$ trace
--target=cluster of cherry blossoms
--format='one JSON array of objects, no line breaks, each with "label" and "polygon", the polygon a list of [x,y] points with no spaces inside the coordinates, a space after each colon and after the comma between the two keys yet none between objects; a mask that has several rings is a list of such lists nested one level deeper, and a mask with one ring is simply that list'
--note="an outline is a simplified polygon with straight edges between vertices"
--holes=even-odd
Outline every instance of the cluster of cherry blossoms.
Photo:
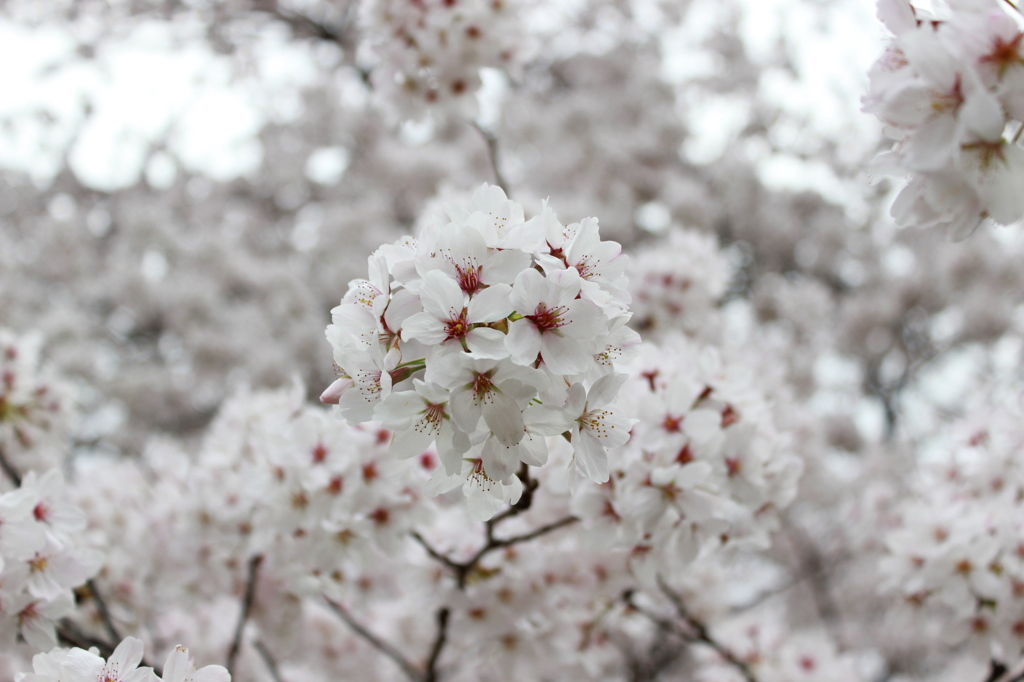
[{"label": "cluster of cherry blossoms", "polygon": [[1024,441],[1022,408],[1011,399],[997,401],[957,425],[958,432],[947,461],[928,467],[910,496],[893,510],[894,526],[885,537],[887,552],[881,566],[887,592],[898,595],[904,618],[921,621],[931,617],[943,623],[943,635],[950,645],[966,642],[979,659],[1015,660],[1024,648],[1024,465],[1019,455]]},{"label": "cluster of cherry blossoms", "polygon": [[713,236],[690,230],[674,229],[652,246],[640,249],[631,255],[630,279],[633,296],[631,307],[634,325],[645,332],[679,329],[689,336],[705,339],[714,339],[719,332],[718,305],[725,293],[728,282],[729,270],[728,263],[721,253]]},{"label": "cluster of cherry blossoms", "polygon": [[802,467],[800,459],[791,453],[786,439],[775,429],[769,405],[750,377],[747,365],[733,361],[723,361],[718,352],[676,334],[658,343],[645,343],[624,390],[624,400],[634,407],[639,420],[607,483],[592,486],[572,500],[574,510],[608,545],[630,548],[636,572],[650,576],[680,563],[691,563],[704,552],[727,546],[767,547],[778,522],[778,512],[792,502]]},{"label": "cluster of cherry blossoms", "polygon": [[3,598],[0,602],[0,647],[8,651],[19,637],[38,650],[47,650],[57,644],[55,622],[71,613],[75,606],[73,590],[83,585],[101,567],[101,555],[82,541],[81,533],[87,522],[80,508],[68,502],[63,477],[56,469],[41,476],[29,471],[18,489],[0,495],[0,580]]},{"label": "cluster of cherry blossoms", "polygon": [[420,118],[427,112],[449,110],[472,116],[476,108],[476,93],[481,85],[480,68],[506,68],[514,64],[522,51],[524,34],[513,3],[495,0],[372,0],[362,4],[361,22],[366,35],[367,56],[373,64],[371,76],[375,94],[397,109],[403,117]]},{"label": "cluster of cherry blossoms", "polygon": [[869,91],[865,99],[865,110],[875,114],[886,125],[885,132],[896,143],[876,160],[877,172],[911,177],[893,205],[892,213],[899,223],[946,227],[956,239],[969,235],[986,217],[1005,225],[1024,217],[1024,195],[1018,189],[1024,180],[1024,152],[1017,142],[1024,124],[1024,60],[1022,56],[1022,17],[1000,0],[969,0],[940,4],[934,17],[912,6],[908,0],[878,0],[879,16],[893,35],[890,44],[871,70]]},{"label": "cluster of cherry blossoms", "polygon": [[224,667],[217,665],[207,666],[197,669],[187,650],[179,645],[168,655],[160,676],[156,675],[152,667],[145,666],[139,667],[143,660],[144,646],[141,640],[128,636],[118,645],[107,659],[102,658],[95,650],[71,649],[54,649],[46,653],[38,653],[32,660],[33,673],[17,673],[14,682],[230,682],[231,676]]},{"label": "cluster of cherry blossoms", "polygon": [[76,502],[87,512],[91,526],[108,538],[103,576],[112,608],[136,631],[157,623],[153,636],[162,640],[191,637],[209,627],[201,654],[217,655],[228,644],[222,640],[235,611],[222,603],[245,585],[247,564],[260,563],[260,600],[269,619],[257,618],[269,631],[294,638],[295,633],[272,617],[275,608],[292,609],[301,597],[346,597],[372,576],[382,554],[394,554],[408,536],[414,521],[425,522],[432,516],[420,503],[419,492],[438,460],[430,453],[421,458],[418,472],[385,457],[388,432],[338,421],[323,407],[304,404],[305,389],[297,384],[290,389],[238,393],[224,404],[197,453],[192,455],[168,441],[153,442],[142,466],[134,462],[108,462],[80,468]]},{"label": "cluster of cherry blossoms", "polygon": [[69,384],[54,377],[52,372],[40,363],[41,336],[35,335],[18,336],[0,327],[0,446],[9,462],[19,470],[35,469],[40,472],[58,464],[66,453],[67,441],[74,419],[74,394]]},{"label": "cluster of cherry blossoms", "polygon": [[519,466],[542,466],[548,459],[547,437],[562,434],[572,442],[576,472],[598,483],[608,479],[607,449],[627,441],[631,422],[611,406],[625,375],[615,373],[616,364],[639,343],[639,336],[625,325],[629,319],[624,258],[617,243],[601,241],[596,218],[562,226],[549,206],[532,219],[498,187],[485,185],[477,190],[468,206],[448,205],[446,217],[436,216],[417,239],[407,238],[380,248],[369,258],[369,279],[352,281],[327,330],[340,376],[321,396],[353,424],[375,419],[395,432],[390,451],[401,459],[418,456],[434,443],[443,466],[437,471],[434,489],[440,491],[462,485],[475,516],[487,519],[522,493]]}]

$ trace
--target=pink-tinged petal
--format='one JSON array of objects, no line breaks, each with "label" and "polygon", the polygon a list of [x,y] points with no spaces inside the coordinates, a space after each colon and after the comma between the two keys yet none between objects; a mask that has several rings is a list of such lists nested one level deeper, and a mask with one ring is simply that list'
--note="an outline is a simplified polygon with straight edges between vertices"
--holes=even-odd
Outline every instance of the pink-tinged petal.
[{"label": "pink-tinged petal", "polygon": [[684,422],[684,427],[686,434],[698,441],[707,441],[716,436],[721,432],[722,417],[719,411],[708,409],[697,409],[686,415]]},{"label": "pink-tinged petal", "polygon": [[133,637],[126,637],[115,649],[107,661],[108,668],[115,669],[123,672],[137,668],[143,657],[143,651],[144,647],[142,641]]},{"label": "pink-tinged petal", "polygon": [[509,356],[509,351],[505,344],[506,335],[497,330],[488,328],[477,328],[472,330],[466,335],[465,340],[473,358],[499,360]]},{"label": "pink-tinged petal", "polygon": [[549,287],[554,293],[554,301],[546,301],[551,307],[568,305],[575,300],[580,291],[581,283],[581,279],[577,270],[572,267],[566,270],[550,273],[547,278]]},{"label": "pink-tinged petal", "polygon": [[511,287],[505,284],[496,284],[476,293],[471,299],[467,311],[467,320],[472,323],[489,323],[505,318],[513,312],[512,304],[510,299]]},{"label": "pink-tinged petal", "polygon": [[428,449],[434,440],[436,434],[431,430],[421,430],[415,426],[395,433],[388,451],[398,459],[407,459],[418,456]]},{"label": "pink-tinged petal", "polygon": [[534,269],[528,269],[521,272],[516,278],[510,298],[514,309],[521,315],[532,314],[538,305],[546,301],[549,289],[545,276]]},{"label": "pink-tinged petal", "polygon": [[554,374],[567,375],[578,374],[587,370],[593,360],[592,354],[574,339],[554,333],[548,333],[541,336],[541,353],[545,364]]},{"label": "pink-tinged petal", "polygon": [[941,92],[952,92],[956,84],[960,65],[930,26],[922,26],[901,36],[898,43],[913,68],[937,90]]},{"label": "pink-tinged petal", "polygon": [[104,666],[104,661],[101,657],[83,649],[76,648],[69,651],[63,662],[63,666],[71,679],[94,680],[99,679]]},{"label": "pink-tinged petal", "polygon": [[187,650],[180,646],[178,646],[168,655],[163,668],[162,678],[163,682],[185,682],[187,676],[190,671],[190,663]]},{"label": "pink-tinged petal", "polygon": [[518,274],[530,268],[531,258],[528,253],[518,250],[503,250],[492,253],[486,260],[481,275],[482,282],[491,285],[501,283],[510,284],[514,282]]},{"label": "pink-tinged petal", "polygon": [[353,383],[352,379],[347,377],[341,377],[333,382],[320,396],[320,401],[324,404],[337,405],[343,393],[347,390],[352,387]]},{"label": "pink-tinged petal", "polygon": [[434,270],[424,275],[420,293],[420,298],[424,311],[440,319],[448,319],[453,313],[457,315],[465,306],[467,297],[455,281],[440,270]]},{"label": "pink-tinged petal", "polygon": [[480,420],[482,411],[481,407],[472,390],[459,389],[453,392],[449,405],[451,417],[460,430],[468,434],[474,433]]},{"label": "pink-tinged petal", "polygon": [[388,303],[383,315],[389,329],[393,330],[397,330],[401,329],[408,318],[422,310],[422,306],[420,298],[405,289],[400,289],[392,294],[391,299]]},{"label": "pink-tinged petal", "polygon": [[[580,413],[578,412],[571,417],[566,409],[554,408],[543,405],[531,405],[524,411],[523,416],[530,434],[534,434],[542,436],[551,436],[558,435],[567,431],[572,427],[573,419]],[[584,404],[581,402],[578,407],[581,412]]]},{"label": "pink-tinged petal", "polygon": [[473,489],[474,485],[471,478],[466,484],[465,488],[469,489],[466,494],[467,500],[467,508],[471,518],[475,522],[479,523],[489,520],[502,510],[504,506],[504,502],[499,498],[493,496],[486,492]]},{"label": "pink-tinged petal", "polygon": [[448,475],[455,475],[461,471],[462,463],[462,455],[470,449],[471,444],[467,435],[459,430],[447,425],[436,439],[437,451],[445,470]]},{"label": "pink-tinged petal", "polygon": [[916,28],[917,22],[913,9],[907,0],[879,0],[877,6],[877,17],[894,35],[898,36],[907,31]]},{"label": "pink-tinged petal", "polygon": [[427,364],[424,378],[427,382],[451,389],[461,384],[467,384],[472,381],[473,375],[470,365],[470,359],[464,352],[454,352],[441,355]]},{"label": "pink-tinged petal", "polygon": [[48,651],[54,647],[57,643],[56,631],[53,622],[42,617],[39,616],[22,619],[21,624],[20,632],[25,641],[31,646],[38,650],[44,651]]},{"label": "pink-tinged petal", "polygon": [[579,383],[574,383],[568,390],[566,396],[566,401],[563,408],[565,413],[570,416],[574,420],[582,415],[587,403],[587,395],[583,385]]},{"label": "pink-tinged petal", "polygon": [[979,89],[968,97],[960,110],[959,115],[966,128],[985,140],[991,142],[999,141],[1002,136],[1006,123],[1002,108],[994,95],[980,88],[979,83]]},{"label": "pink-tinged petal", "polygon": [[542,466],[547,463],[548,455],[548,450],[545,436],[527,433],[517,447],[518,447],[518,457],[521,462],[531,466]]},{"label": "pink-tinged petal", "polygon": [[444,324],[439,317],[430,312],[422,312],[408,318],[403,325],[401,336],[403,340],[416,339],[428,345],[440,344],[448,337]]},{"label": "pink-tinged petal", "polygon": [[386,429],[398,429],[406,427],[414,417],[425,409],[425,404],[422,396],[416,391],[403,391],[392,393],[377,406],[374,415],[375,419],[379,420]]},{"label": "pink-tinged petal", "polygon": [[959,147],[960,141],[957,131],[957,122],[953,115],[943,114],[934,117],[922,124],[913,135],[905,150],[904,161],[909,168],[920,171],[937,170],[948,164]]},{"label": "pink-tinged petal", "polygon": [[996,222],[1006,225],[1020,220],[1024,212],[1024,150],[1012,144],[1004,144],[1000,150],[1001,158],[992,158],[989,162],[990,168],[983,170],[978,187],[978,192],[984,206],[990,215]]},{"label": "pink-tinged petal", "polygon": [[512,446],[518,444],[522,439],[525,432],[525,426],[522,413],[515,401],[505,394],[495,391],[489,397],[482,406],[483,417],[488,427],[498,440],[505,446]]},{"label": "pink-tinged petal", "polygon": [[226,668],[218,665],[209,665],[198,670],[193,674],[192,682],[231,682],[231,677]]},{"label": "pink-tinged petal", "polygon": [[615,398],[624,382],[629,376],[625,374],[611,374],[598,379],[593,385],[588,394],[587,403],[590,409],[604,406],[611,402]]},{"label": "pink-tinged petal", "polygon": [[495,481],[501,481],[512,475],[519,466],[518,445],[506,446],[499,442],[496,437],[490,437],[486,441],[482,450],[481,456],[487,476]]},{"label": "pink-tinged petal", "polygon": [[588,301],[578,299],[572,301],[565,305],[566,312],[562,316],[567,325],[559,329],[564,334],[573,338],[583,340],[591,340],[606,331],[608,323],[601,309],[596,305]]},{"label": "pink-tinged petal", "polygon": [[609,476],[606,450],[596,437],[585,430],[578,431],[574,429],[572,443],[575,455],[574,461],[578,469],[589,479],[597,483],[603,483],[607,481]]},{"label": "pink-tinged petal", "polygon": [[160,682],[158,678],[150,667],[144,667],[134,670],[124,677],[123,682]]},{"label": "pink-tinged petal", "polygon": [[531,321],[522,318],[510,324],[508,333],[505,338],[505,344],[513,362],[520,365],[533,365],[542,346],[540,333]]}]

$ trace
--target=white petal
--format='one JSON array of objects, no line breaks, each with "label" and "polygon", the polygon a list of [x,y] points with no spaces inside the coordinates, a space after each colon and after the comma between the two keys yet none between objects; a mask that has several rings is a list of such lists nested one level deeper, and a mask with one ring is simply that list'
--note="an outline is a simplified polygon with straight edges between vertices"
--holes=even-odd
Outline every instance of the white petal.
[{"label": "white petal", "polygon": [[493,322],[505,318],[513,312],[510,296],[511,292],[511,287],[505,284],[496,284],[476,293],[471,299],[467,311],[468,321],[472,323],[482,323]]},{"label": "white petal", "polygon": [[505,344],[513,362],[520,365],[533,365],[541,348],[541,335],[532,322],[522,318],[510,324],[508,333],[505,339]]},{"label": "white petal", "polygon": [[573,432],[572,443],[575,455],[574,461],[578,469],[588,478],[597,483],[603,483],[607,481],[609,476],[608,471],[607,453],[600,442],[586,430]]},{"label": "white petal", "polygon": [[522,439],[525,432],[525,426],[522,413],[518,405],[508,396],[495,390],[483,404],[482,409],[484,419],[491,431],[504,446],[512,446],[518,444]]},{"label": "white petal", "polygon": [[477,328],[472,330],[466,335],[465,340],[473,358],[498,360],[509,356],[509,351],[506,345],[506,335],[497,330],[488,328]]}]

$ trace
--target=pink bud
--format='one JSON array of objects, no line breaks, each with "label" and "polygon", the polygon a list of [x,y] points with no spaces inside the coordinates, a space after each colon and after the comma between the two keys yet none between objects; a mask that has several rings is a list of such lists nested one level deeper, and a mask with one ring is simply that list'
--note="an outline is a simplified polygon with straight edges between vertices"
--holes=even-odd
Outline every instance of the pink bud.
[{"label": "pink bud", "polygon": [[347,377],[342,377],[337,379],[324,391],[320,397],[320,401],[325,404],[338,404],[341,395],[353,385],[352,379]]}]

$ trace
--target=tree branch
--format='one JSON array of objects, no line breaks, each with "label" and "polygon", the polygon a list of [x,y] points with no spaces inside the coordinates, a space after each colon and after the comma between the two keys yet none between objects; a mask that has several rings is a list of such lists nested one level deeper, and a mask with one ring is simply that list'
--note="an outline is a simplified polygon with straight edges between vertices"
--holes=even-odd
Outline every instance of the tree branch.
[{"label": "tree branch", "polygon": [[117,643],[121,642],[123,638],[116,627],[105,601],[102,596],[94,580],[90,578],[86,583],[90,596],[93,600],[96,606],[105,629],[111,638],[112,642]]},{"label": "tree branch", "polygon": [[281,676],[275,660],[271,653],[261,640],[255,640],[254,646],[264,662],[274,682],[284,682]]},{"label": "tree branch", "polygon": [[[758,682],[756,678],[748,665],[738,658],[728,649],[711,636],[704,624],[697,620],[695,616],[687,610],[682,598],[669,587],[659,575],[657,581],[657,586],[669,599],[680,618],[692,632],[688,637],[692,640],[711,647],[723,657],[729,665],[736,669],[746,682]],[[641,613],[648,614],[638,608]]]},{"label": "tree branch", "polygon": [[501,171],[498,164],[498,142],[496,136],[491,132],[486,130],[474,121],[470,124],[480,133],[487,145],[489,160],[495,180],[495,184],[502,188],[505,192],[506,196],[510,197],[509,185]]},{"label": "tree branch", "polygon": [[416,669],[395,647],[381,639],[353,619],[351,615],[338,603],[325,596],[324,599],[334,612],[355,632],[376,649],[396,663],[407,677],[415,682],[423,682],[424,678]]},{"label": "tree branch", "polygon": [[471,558],[464,562],[455,561],[431,547],[418,532],[413,532],[412,536],[427,552],[430,556],[444,565],[455,573],[459,589],[464,589],[469,576],[486,555],[498,549],[529,541],[542,536],[578,521],[576,517],[569,516],[541,527],[529,533],[504,539],[493,538],[492,526],[488,526],[488,541]]},{"label": "tree branch", "polygon": [[255,596],[255,590],[259,567],[263,560],[263,556],[259,554],[250,558],[248,565],[248,574],[246,587],[241,610],[225,666],[229,674],[233,675],[238,654],[240,650],[245,627],[248,620]]},{"label": "tree branch", "polygon": [[450,614],[450,610],[446,605],[438,610],[436,618],[437,620],[437,634],[428,659],[426,670],[423,680],[426,682],[436,682],[437,678],[437,663],[447,640],[448,625]]},{"label": "tree branch", "polygon": [[2,444],[0,444],[0,467],[8,478],[13,482],[16,487],[20,487],[22,482],[21,474],[17,470],[9,461],[3,448]]}]

